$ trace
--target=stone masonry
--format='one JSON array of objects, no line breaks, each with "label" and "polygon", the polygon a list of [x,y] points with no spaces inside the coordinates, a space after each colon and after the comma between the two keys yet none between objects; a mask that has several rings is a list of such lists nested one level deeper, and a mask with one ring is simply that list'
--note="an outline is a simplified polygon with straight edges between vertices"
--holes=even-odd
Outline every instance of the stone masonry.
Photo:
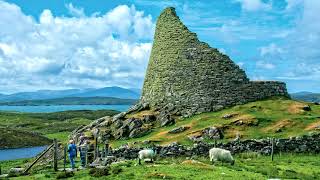
[{"label": "stone masonry", "polygon": [[178,115],[182,115],[187,116],[203,112],[216,111],[226,107],[263,99],[273,96],[284,96],[289,97],[286,88],[286,84],[282,82],[272,81],[250,81],[243,70],[231,60],[228,56],[221,53],[215,48],[212,48],[206,43],[199,41],[196,34],[189,31],[187,27],[182,23],[176,13],[174,8],[166,8],[161,14],[157,21],[153,45],[144,83],[142,95],[140,102],[148,103],[151,108],[156,109],[160,109],[170,106],[171,111]]}]

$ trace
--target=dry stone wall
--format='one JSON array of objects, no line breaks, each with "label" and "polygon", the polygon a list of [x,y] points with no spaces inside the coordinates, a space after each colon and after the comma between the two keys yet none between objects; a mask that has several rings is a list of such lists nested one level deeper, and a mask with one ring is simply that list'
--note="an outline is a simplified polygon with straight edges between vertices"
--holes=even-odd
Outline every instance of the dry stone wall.
[{"label": "dry stone wall", "polygon": [[[306,135],[299,137],[293,137],[289,139],[275,139],[274,148],[275,153],[320,153],[320,134],[314,134],[312,135]],[[185,146],[175,143],[165,146],[157,146],[153,147],[158,153],[162,157],[195,156],[204,156],[208,157],[210,149],[214,147],[214,144],[200,142],[190,147]],[[266,155],[270,155],[272,150],[271,139],[248,139],[250,140],[238,141],[234,141],[226,143],[219,143],[215,146],[217,147],[229,150],[234,154],[246,152],[255,152]],[[118,158],[131,159],[137,158],[138,152],[144,148],[136,148],[122,147],[118,149],[115,149],[110,153],[114,156]]]},{"label": "dry stone wall", "polygon": [[205,112],[219,110],[229,106],[241,104],[273,96],[289,96],[287,92],[285,83],[273,81],[269,82],[253,82],[248,79],[244,71],[227,56],[221,53],[216,49],[211,47],[206,43],[199,41],[196,34],[191,32],[180,20],[176,13],[174,8],[166,8],[159,17],[157,22],[153,45],[142,92],[141,102],[148,103],[151,108],[159,109],[170,106],[172,111],[178,115],[190,115]]}]

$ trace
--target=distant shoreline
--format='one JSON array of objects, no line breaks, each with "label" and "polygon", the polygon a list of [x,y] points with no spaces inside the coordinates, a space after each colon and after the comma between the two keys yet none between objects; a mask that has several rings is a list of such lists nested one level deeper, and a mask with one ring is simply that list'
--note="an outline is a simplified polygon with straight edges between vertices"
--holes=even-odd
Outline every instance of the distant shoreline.
[{"label": "distant shoreline", "polygon": [[43,105],[31,106],[33,105],[18,106],[10,105],[12,106],[6,105],[0,105],[0,112],[10,112],[29,113],[50,113],[54,112],[73,111],[89,111],[110,110],[115,110],[119,112],[125,111],[129,109],[132,105],[130,104],[125,104],[123,105]]},{"label": "distant shoreline", "polygon": [[0,106],[45,106],[74,105],[130,105],[134,104],[139,100],[135,99],[124,99],[109,97],[64,97],[66,98],[61,98],[38,100],[28,100],[18,101],[0,102]]}]

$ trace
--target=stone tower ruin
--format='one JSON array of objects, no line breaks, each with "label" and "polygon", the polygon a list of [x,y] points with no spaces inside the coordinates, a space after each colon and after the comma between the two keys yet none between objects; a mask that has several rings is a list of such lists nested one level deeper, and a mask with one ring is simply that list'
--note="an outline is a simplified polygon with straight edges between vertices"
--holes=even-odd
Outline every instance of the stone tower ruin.
[{"label": "stone tower ruin", "polygon": [[166,8],[161,14],[157,21],[153,45],[142,92],[141,102],[148,103],[151,108],[159,109],[168,107],[174,114],[183,115],[190,115],[203,112],[216,111],[226,107],[263,99],[273,96],[284,96],[289,97],[286,88],[286,84],[282,82],[272,81],[250,81],[243,70],[237,65],[227,56],[221,53],[216,49],[211,47],[206,43],[199,41],[196,34],[190,31],[180,20],[176,13],[174,8]]}]

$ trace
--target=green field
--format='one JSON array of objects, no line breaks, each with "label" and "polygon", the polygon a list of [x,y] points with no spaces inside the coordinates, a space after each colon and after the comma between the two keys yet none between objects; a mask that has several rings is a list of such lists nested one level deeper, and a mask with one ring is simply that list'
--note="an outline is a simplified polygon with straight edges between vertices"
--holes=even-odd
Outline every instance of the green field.
[{"label": "green field", "polygon": [[[237,134],[240,134],[241,139],[257,139],[270,137],[285,138],[303,135],[312,132],[320,132],[320,105],[316,105],[312,103],[301,102],[279,97],[275,97],[267,100],[253,102],[242,105],[235,106],[221,111],[204,113],[189,118],[177,120],[176,124],[168,127],[156,128],[149,134],[143,137],[126,140],[112,141],[114,148],[126,143],[131,143],[135,142],[135,146],[146,140],[154,141],[161,145],[166,145],[174,142],[178,142],[182,144],[189,145],[193,144],[187,137],[199,134],[205,128],[214,126],[223,130],[224,138],[222,141],[226,142],[235,138]],[[186,126],[190,128],[183,132],[176,134],[171,134],[167,132],[180,126]],[[147,114],[152,114],[152,111],[142,111],[142,112],[128,116],[137,117]],[[302,110],[304,106],[311,106],[311,111]],[[228,119],[222,117],[227,114],[233,114],[234,116]],[[211,140],[205,140],[209,142]]]},{"label": "green field", "polygon": [[[133,146],[141,146],[143,141],[148,140],[152,140],[164,145],[174,142],[178,142],[189,146],[193,143],[187,137],[196,134],[205,128],[215,126],[222,129],[225,137],[222,141],[228,141],[234,138],[237,132],[240,134],[242,139],[273,137],[281,138],[282,137],[298,136],[314,132],[319,132],[320,122],[320,106],[315,104],[295,101],[283,98],[274,98],[232,107],[221,111],[205,113],[184,119],[178,119],[175,125],[161,128],[154,128],[151,133],[143,137],[124,140],[112,141],[113,148],[120,146],[122,144],[128,143]],[[192,161],[189,157],[167,158],[158,158],[155,164],[144,163],[140,167],[135,160],[127,161],[111,165],[110,175],[99,179],[266,179],[270,178],[293,179],[320,179],[320,156],[315,154],[276,154],[273,163],[269,156],[257,156],[253,153],[235,154],[236,164],[232,166],[228,164],[218,163],[212,166],[207,157],[193,157]],[[20,130],[28,130],[42,133],[46,136],[52,138],[57,138],[64,141],[72,130],[82,124],[87,124],[93,120],[102,117],[102,112],[81,112],[48,113],[40,114],[18,113],[1,113],[1,126],[7,126],[11,128],[16,128]],[[54,172],[50,166],[40,167],[35,168],[29,176],[21,177],[15,179],[55,179],[63,174]],[[24,166],[27,160],[19,160],[17,161],[7,161],[1,162],[4,173],[8,171],[9,167],[20,166]],[[96,179],[96,177],[91,177],[88,170],[77,171],[71,179]],[[169,130],[181,126],[188,126],[189,130],[173,135],[168,133]],[[127,116],[137,117],[152,113],[153,112],[150,110]],[[222,118],[227,114],[234,114],[231,118]],[[305,106],[309,106],[312,110],[302,110]],[[61,161],[59,167],[63,167]]]},{"label": "green field", "polygon": [[[169,158],[158,159],[155,163],[142,163],[142,165],[137,165],[137,161],[133,160],[111,165],[110,175],[98,178],[96,177],[91,177],[88,170],[77,171],[72,179],[265,179],[270,178],[293,179],[320,179],[320,156],[305,154],[288,154],[276,155],[274,161],[272,162],[269,156],[250,156],[250,152],[249,154],[240,154],[235,156],[236,162],[234,166],[224,163],[218,163],[213,165],[209,162],[208,158],[202,157],[195,158],[191,160],[185,157],[177,158],[173,159]],[[33,172],[28,176],[13,178],[11,179],[55,179],[61,173],[56,173],[48,168],[38,169],[37,173]],[[12,165],[18,165],[14,161],[4,162],[3,167],[12,167]]]},{"label": "green field", "polygon": [[0,111],[0,139],[2,140],[0,144],[0,148],[13,148],[29,146],[34,145],[41,145],[50,143],[51,141],[45,141],[40,135],[47,137],[51,139],[56,138],[61,141],[66,141],[69,135],[73,130],[82,125],[86,125],[98,118],[106,116],[111,116],[118,113],[118,111],[108,110],[99,110],[95,111],[83,110],[78,111],[68,111],[49,113],[29,113],[7,112]]}]

